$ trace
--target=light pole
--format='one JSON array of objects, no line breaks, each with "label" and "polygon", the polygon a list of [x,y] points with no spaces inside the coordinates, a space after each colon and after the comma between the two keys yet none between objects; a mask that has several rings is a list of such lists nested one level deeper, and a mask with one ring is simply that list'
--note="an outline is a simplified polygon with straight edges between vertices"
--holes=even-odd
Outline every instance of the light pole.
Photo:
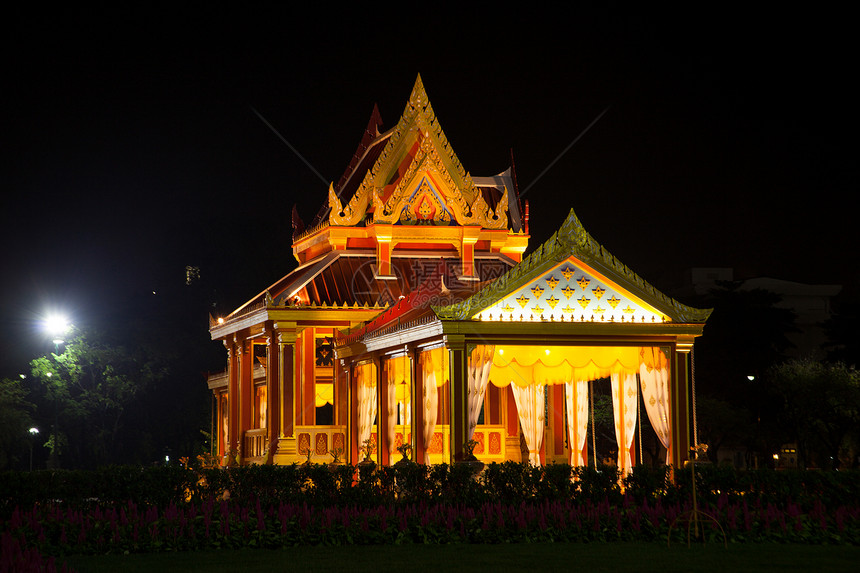
[{"label": "light pole", "polygon": [[[48,463],[49,469],[57,469],[58,465],[57,455],[58,443],[58,413],[56,389],[52,389],[53,398],[55,409],[55,420],[52,429],[52,437],[50,441],[51,444],[50,448],[51,450]],[[50,381],[54,373],[51,372],[47,372],[46,374]]]},{"label": "light pole", "polygon": [[30,472],[34,471],[33,470],[33,448],[35,437],[40,433],[37,427],[32,427],[28,430],[31,436],[30,443]]},{"label": "light pole", "polygon": [[[65,342],[63,337],[71,328],[68,319],[63,314],[49,314],[43,323],[44,330],[52,336],[52,341],[55,347],[55,356],[59,356],[59,346]],[[56,388],[54,390],[55,421],[54,419],[51,453],[49,457],[49,464],[52,469],[56,469],[58,465],[57,451],[59,446],[58,425],[58,406]],[[47,376],[51,379],[52,373],[48,371]]]}]

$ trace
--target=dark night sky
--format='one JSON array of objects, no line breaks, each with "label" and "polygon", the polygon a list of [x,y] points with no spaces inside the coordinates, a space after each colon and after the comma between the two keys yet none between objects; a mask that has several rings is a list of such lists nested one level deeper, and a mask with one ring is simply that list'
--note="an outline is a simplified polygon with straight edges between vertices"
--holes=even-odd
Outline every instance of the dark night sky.
[{"label": "dark night sky", "polygon": [[[396,124],[419,72],[446,134],[467,171],[486,176],[506,169],[513,148],[519,183],[531,205],[533,247],[548,238],[572,206],[589,232],[625,263],[660,288],[690,266],[731,266],[742,276],[762,275],[804,282],[857,284],[855,209],[848,193],[856,191],[856,51],[844,13],[759,14],[722,7],[723,13],[508,13],[492,15],[461,9],[436,16],[394,13],[385,20],[366,17],[370,9],[352,14],[240,13],[77,13],[55,18],[20,14],[9,19],[4,71],[2,234],[0,330],[4,370],[17,365],[34,335],[30,323],[50,306],[63,307],[80,323],[128,320],[136,296],[182,288],[185,265],[199,265],[208,298],[230,311],[292,268],[290,210],[295,203],[307,222],[326,198],[326,186],[251,110],[256,108],[326,180],[337,180],[351,157],[374,103],[378,102],[386,128]],[[606,114],[563,155],[558,156],[606,108]]]}]

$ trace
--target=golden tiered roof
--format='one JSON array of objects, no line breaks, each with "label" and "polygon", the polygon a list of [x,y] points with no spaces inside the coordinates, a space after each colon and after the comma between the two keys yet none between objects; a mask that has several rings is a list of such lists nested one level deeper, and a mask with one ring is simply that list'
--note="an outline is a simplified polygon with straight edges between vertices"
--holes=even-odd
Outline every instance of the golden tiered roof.
[{"label": "golden tiered roof", "polygon": [[430,220],[440,224],[477,225],[485,229],[508,229],[509,189],[505,188],[492,208],[488,202],[482,189],[476,185],[471,176],[463,167],[444,133],[428,98],[419,74],[399,123],[386,136],[388,142],[350,200],[344,205],[331,185],[329,191],[329,225],[356,226],[362,223],[368,213],[372,213],[372,222],[384,224],[407,224]]}]

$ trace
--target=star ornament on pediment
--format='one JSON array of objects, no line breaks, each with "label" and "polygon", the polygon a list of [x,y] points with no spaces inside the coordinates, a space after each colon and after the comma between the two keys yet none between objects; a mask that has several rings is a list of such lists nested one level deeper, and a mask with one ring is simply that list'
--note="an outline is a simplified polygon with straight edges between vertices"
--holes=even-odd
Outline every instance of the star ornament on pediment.
[{"label": "star ornament on pediment", "polygon": [[575,270],[569,266],[566,267],[560,271],[564,277],[566,281],[570,281],[571,277],[575,274]]},{"label": "star ornament on pediment", "polygon": [[542,294],[545,290],[539,286],[541,285],[537,285],[531,289],[532,294],[533,294],[536,299],[539,299]]},{"label": "star ornament on pediment", "polygon": [[548,286],[550,290],[554,290],[555,286],[559,283],[558,279],[551,275],[545,279]]},{"label": "star ornament on pediment", "polygon": [[580,286],[583,290],[587,287],[590,282],[590,280],[587,276],[582,276],[576,281]]},{"label": "star ornament on pediment", "polygon": [[591,299],[588,298],[584,296],[577,300],[583,309],[585,309],[588,305],[589,304]]},{"label": "star ornament on pediment", "polygon": [[515,300],[520,304],[521,308],[525,308],[528,304],[530,300],[528,297],[523,294]]},{"label": "star ornament on pediment", "polygon": [[554,309],[559,301],[559,299],[557,299],[553,296],[552,296],[546,300],[547,305],[551,308],[549,309]]},{"label": "star ornament on pediment", "polygon": [[570,298],[574,293],[575,295],[575,289],[574,289],[569,286],[568,286],[561,290],[566,299],[571,299]]}]

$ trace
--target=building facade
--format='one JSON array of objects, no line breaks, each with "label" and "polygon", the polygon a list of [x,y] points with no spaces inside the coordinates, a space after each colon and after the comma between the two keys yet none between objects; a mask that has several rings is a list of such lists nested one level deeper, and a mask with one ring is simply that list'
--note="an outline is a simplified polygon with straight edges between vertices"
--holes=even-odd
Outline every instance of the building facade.
[{"label": "building facade", "polygon": [[225,318],[211,319],[210,334],[227,348],[227,371],[208,380],[217,402],[218,454],[224,463],[277,463],[372,460],[387,465],[406,455],[421,463],[451,463],[472,455],[483,461],[569,462],[578,466],[595,462],[588,429],[596,388],[612,396],[618,466],[625,472],[641,459],[642,419],[662,447],[661,461],[682,465],[693,443],[694,399],[690,356],[695,338],[701,335],[709,311],[687,307],[658,292],[594,241],[571,210],[559,231],[528,255],[528,206],[520,203],[513,168],[489,177],[472,177],[460,163],[439,124],[419,76],[398,125],[384,132],[375,109],[355,156],[340,181],[330,186],[327,200],[307,229],[295,215],[293,251],[299,266]]}]

